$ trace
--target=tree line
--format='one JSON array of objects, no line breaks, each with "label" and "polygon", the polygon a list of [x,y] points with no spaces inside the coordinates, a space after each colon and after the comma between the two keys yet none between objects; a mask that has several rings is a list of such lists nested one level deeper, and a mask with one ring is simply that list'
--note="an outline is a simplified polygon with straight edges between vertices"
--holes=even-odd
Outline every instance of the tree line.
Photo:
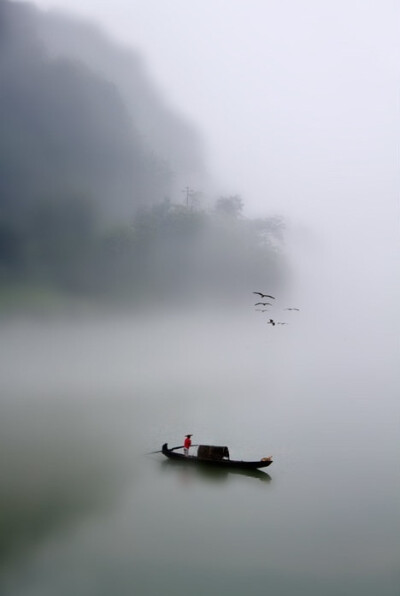
[{"label": "tree line", "polygon": [[69,197],[62,200],[37,202],[19,226],[0,220],[0,280],[2,284],[21,281],[34,285],[45,285],[61,291],[101,299],[122,300],[135,304],[156,300],[167,301],[208,296],[214,298],[229,296],[233,299],[242,289],[267,280],[275,285],[283,281],[285,269],[282,247],[284,223],[279,217],[249,219],[243,215],[243,201],[237,196],[217,198],[211,206],[175,203],[167,199],[155,205],[139,209],[130,221],[114,224],[99,217],[94,203],[84,197]]}]

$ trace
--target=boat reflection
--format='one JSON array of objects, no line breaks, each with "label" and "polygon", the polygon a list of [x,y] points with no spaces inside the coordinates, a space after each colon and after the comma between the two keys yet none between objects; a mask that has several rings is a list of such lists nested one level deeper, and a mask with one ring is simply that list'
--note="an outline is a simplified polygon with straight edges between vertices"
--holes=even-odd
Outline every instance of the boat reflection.
[{"label": "boat reflection", "polygon": [[256,469],[252,470],[229,468],[219,468],[205,465],[199,466],[183,466],[180,462],[176,462],[171,460],[166,460],[160,464],[163,470],[169,470],[176,469],[180,471],[181,475],[187,478],[199,477],[210,482],[223,482],[228,480],[234,475],[246,476],[248,477],[257,479],[266,483],[272,482],[271,476],[266,472]]}]

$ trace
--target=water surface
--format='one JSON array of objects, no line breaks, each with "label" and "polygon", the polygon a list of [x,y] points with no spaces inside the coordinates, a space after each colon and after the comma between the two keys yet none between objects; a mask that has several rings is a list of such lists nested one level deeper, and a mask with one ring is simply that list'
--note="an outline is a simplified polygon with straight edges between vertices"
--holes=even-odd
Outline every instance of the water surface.
[{"label": "water surface", "polygon": [[[351,333],[321,324],[310,328],[311,314],[278,330],[262,324],[252,311],[244,316],[202,313],[197,314],[46,321],[14,321],[3,325],[1,351],[2,432],[1,540],[0,544],[2,593],[6,596],[99,596],[205,594],[256,595],[396,596],[399,592],[398,554],[400,545],[397,380],[390,341],[383,342],[381,357],[371,353],[358,328]],[[162,455],[144,456],[146,452],[160,449],[163,442],[178,446],[187,432],[193,433],[193,442],[229,445],[232,458],[255,459],[273,455],[274,463],[263,473],[253,475],[192,469],[167,464]]]}]

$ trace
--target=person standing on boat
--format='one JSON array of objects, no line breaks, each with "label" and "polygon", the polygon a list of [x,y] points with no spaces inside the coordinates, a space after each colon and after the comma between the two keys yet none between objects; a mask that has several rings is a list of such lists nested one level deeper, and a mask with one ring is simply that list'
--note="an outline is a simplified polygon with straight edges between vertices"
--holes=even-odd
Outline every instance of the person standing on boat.
[{"label": "person standing on boat", "polygon": [[191,434],[189,434],[185,436],[184,445],[184,455],[187,456],[189,455],[189,450],[191,446],[192,442],[191,441]]}]

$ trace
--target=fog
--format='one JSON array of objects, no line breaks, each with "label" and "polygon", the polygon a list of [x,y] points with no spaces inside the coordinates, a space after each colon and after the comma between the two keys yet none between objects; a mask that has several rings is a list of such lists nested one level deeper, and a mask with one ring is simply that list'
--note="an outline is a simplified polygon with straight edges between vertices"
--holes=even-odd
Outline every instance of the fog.
[{"label": "fog", "polygon": [[[349,594],[395,596],[398,591],[398,535],[399,305],[398,34],[399,6],[394,2],[266,2],[157,0],[103,2],[43,0],[30,4],[0,0],[1,85],[0,360],[2,483],[0,498],[0,583],[5,596],[109,593],[150,595],[191,593],[250,594]],[[266,481],[243,477],[211,479],[160,472],[158,459],[144,459],[144,453],[180,443],[186,432],[193,432],[195,442],[228,445],[234,459],[274,456]],[[256,290],[274,296],[263,313]]]},{"label": "fog", "polygon": [[[399,16],[396,2],[337,2],[333,3],[253,2],[250,8],[242,2],[185,2],[181,0],[154,1],[117,2],[112,7],[100,2],[69,2],[68,10],[94,20],[115,39],[140,52],[152,79],[171,105],[197,126],[203,138],[210,178],[200,189],[196,179],[188,175],[185,184],[203,192],[213,182],[214,193],[242,195],[247,215],[284,214],[288,225],[293,226],[297,257],[304,261],[322,251],[329,262],[322,269],[329,280],[334,279],[332,291],[349,305],[370,300],[371,293],[363,294],[365,286],[391,288],[390,294],[385,291],[373,292],[388,299],[398,291],[394,284],[398,229],[398,194],[397,155],[399,122],[396,88],[398,77],[399,44],[396,25]],[[369,317],[390,307],[386,304],[375,309],[372,302],[364,314]],[[38,2],[45,8],[67,9],[62,2]]]}]

